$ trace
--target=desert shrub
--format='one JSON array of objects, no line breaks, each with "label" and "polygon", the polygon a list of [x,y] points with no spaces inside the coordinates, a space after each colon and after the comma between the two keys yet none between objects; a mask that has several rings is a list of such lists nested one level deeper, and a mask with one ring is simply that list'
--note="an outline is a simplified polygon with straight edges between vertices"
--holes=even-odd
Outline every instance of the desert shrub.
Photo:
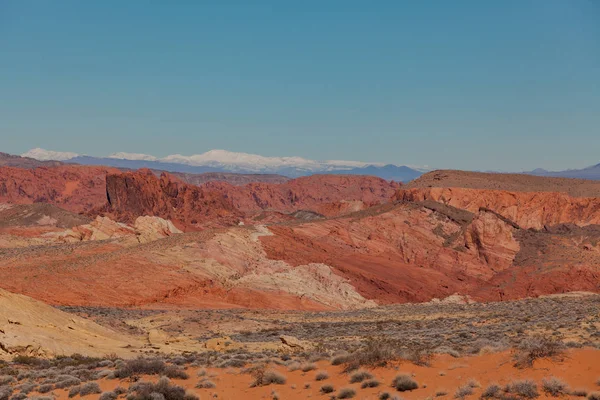
[{"label": "desert shrub", "polygon": [[115,371],[115,378],[121,379],[136,375],[156,375],[161,374],[165,371],[166,365],[162,360],[156,359],[149,359],[140,358],[127,361]]},{"label": "desert shrub", "polygon": [[120,386],[117,386],[113,391],[118,395],[119,395],[127,393],[127,389],[124,388]]},{"label": "desert shrub", "polygon": [[455,393],[454,397],[457,399],[462,399],[467,396],[473,394],[473,389],[470,385],[466,385],[460,386]]},{"label": "desert shrub", "polygon": [[381,400],[387,400],[391,399],[391,395],[387,392],[383,392],[379,395],[378,399]]},{"label": "desert shrub", "polygon": [[600,392],[590,392],[587,396],[587,400],[600,400]]},{"label": "desert shrub", "polygon": [[0,386],[0,400],[9,400],[9,399],[13,392],[13,389],[9,386]]},{"label": "desert shrub", "polygon": [[299,370],[301,368],[301,364],[298,362],[293,362],[288,365],[288,370],[291,372]]},{"label": "desert shrub", "polygon": [[37,388],[38,386],[35,382],[29,381],[15,387],[20,390],[21,393],[27,394],[31,392]]},{"label": "desert shrub", "polygon": [[316,381],[320,381],[325,380],[329,378],[329,375],[327,371],[320,371],[316,374],[315,379]]},{"label": "desert shrub", "polygon": [[350,383],[356,383],[364,381],[364,380],[373,378],[373,375],[367,371],[363,370],[359,370],[361,371],[354,372],[350,377]]},{"label": "desert shrub", "polygon": [[35,366],[37,366],[42,365],[47,363],[47,361],[45,360],[30,356],[22,355],[16,355],[12,360],[13,363],[16,364]]},{"label": "desert shrub", "polygon": [[380,384],[380,382],[374,379],[370,379],[365,381],[361,384],[361,388],[365,389],[366,388],[371,388],[378,387]]},{"label": "desert shrub", "polygon": [[301,366],[301,370],[304,372],[308,372],[316,369],[317,368],[316,364],[312,363],[306,363]]},{"label": "desert shrub", "polygon": [[530,380],[517,380],[519,381],[514,381],[508,384],[504,387],[505,392],[516,395],[520,397],[531,399],[539,397],[536,383]]},{"label": "desert shrub", "polygon": [[352,388],[343,388],[339,390],[337,397],[337,399],[347,399],[354,398],[356,394],[356,391]]},{"label": "desert shrub", "polygon": [[268,371],[264,374],[263,381],[263,385],[278,384],[282,385],[286,383],[287,380],[285,376],[276,371]]},{"label": "desert shrub", "polygon": [[185,380],[189,378],[189,375],[182,369],[173,365],[171,365],[164,368],[163,374],[169,378],[174,379],[181,379]]},{"label": "desert shrub", "polygon": [[82,385],[80,390],[79,393],[81,397],[83,397],[90,394],[99,394],[102,392],[97,382],[89,382]]},{"label": "desert shrub", "polygon": [[571,391],[571,395],[575,396],[576,397],[585,397],[588,395],[588,391],[584,389],[580,388],[576,389]]},{"label": "desert shrub", "polygon": [[416,365],[421,366],[429,366],[433,357],[433,353],[426,347],[421,346],[419,347],[413,347],[408,349],[404,349],[400,354],[401,358],[411,362]]},{"label": "desert shrub", "polygon": [[478,381],[474,379],[470,379],[466,384],[472,388],[477,388],[481,387],[481,385]]},{"label": "desert shrub", "polygon": [[341,354],[333,357],[332,357],[330,361],[331,365],[335,366],[343,364],[348,362],[350,357],[348,354]]},{"label": "desert shrub", "polygon": [[534,361],[541,358],[554,358],[562,354],[564,350],[564,346],[561,342],[554,338],[540,335],[536,335],[523,340],[517,347],[514,356],[515,366],[520,368],[531,367]]},{"label": "desert shrub", "polygon": [[26,394],[24,393],[19,393],[17,394],[13,394],[15,395],[11,396],[9,400],[26,400],[28,398]]},{"label": "desert shrub", "polygon": [[438,354],[446,354],[450,355],[455,358],[456,358],[460,357],[460,353],[456,350],[447,346],[439,346],[433,350],[433,353]]},{"label": "desert shrub", "polygon": [[137,382],[130,386],[128,395],[127,396],[127,400],[154,400],[158,399],[171,400],[188,400],[188,398],[185,389],[180,386],[171,384],[170,380],[166,377],[163,376],[158,380],[156,384],[149,382]]},{"label": "desert shrub", "polygon": [[100,395],[99,400],[115,400],[119,397],[118,396],[114,391],[108,391],[104,392]]},{"label": "desert shrub", "polygon": [[555,377],[551,377],[549,378],[544,378],[542,381],[542,390],[547,394],[551,396],[557,397],[563,395],[568,394],[569,390],[567,385],[559,379]]},{"label": "desert shrub", "polygon": [[68,394],[69,398],[70,398],[74,397],[80,393],[81,387],[80,385],[78,385],[71,387]]},{"label": "desert shrub", "polygon": [[198,377],[202,377],[206,375],[207,373],[206,369],[202,368],[198,370],[197,375]]},{"label": "desert shrub", "polygon": [[59,376],[56,383],[55,384],[55,388],[59,389],[66,388],[73,386],[79,385],[81,384],[81,380],[73,376],[65,375],[61,376]]},{"label": "desert shrub", "polygon": [[404,374],[400,374],[395,377],[392,383],[392,387],[399,391],[411,391],[418,388],[418,384],[410,375]]},{"label": "desert shrub", "polygon": [[6,385],[11,383],[15,382],[15,378],[11,375],[0,375],[0,386]]},{"label": "desert shrub", "polygon": [[201,389],[211,389],[216,387],[215,383],[207,379],[202,379],[196,386],[196,388]]},{"label": "desert shrub", "polygon": [[50,384],[42,384],[44,385],[40,385],[37,390],[38,392],[44,394],[49,392],[54,389],[54,385]]},{"label": "desert shrub", "polygon": [[502,392],[502,390],[500,386],[496,384],[491,384],[485,389],[481,395],[482,400],[483,399],[488,399],[498,397]]},{"label": "desert shrub", "polygon": [[326,385],[321,386],[320,391],[321,393],[326,394],[334,392],[335,389],[334,389],[333,385],[329,384],[324,384]]},{"label": "desert shrub", "polygon": [[446,396],[448,393],[448,391],[444,389],[438,389],[435,394],[435,397],[439,397]]},{"label": "desert shrub", "polygon": [[265,386],[273,384],[285,384],[287,380],[285,376],[276,371],[270,370],[266,370],[265,365],[261,365],[254,368],[250,371],[251,375],[254,377],[254,381],[250,387]]},{"label": "desert shrub", "polygon": [[389,342],[380,340],[368,339],[364,347],[349,355],[344,363],[346,363],[345,372],[351,371],[357,369],[362,366],[369,366],[376,367],[385,366],[390,361],[397,358],[394,346]]}]

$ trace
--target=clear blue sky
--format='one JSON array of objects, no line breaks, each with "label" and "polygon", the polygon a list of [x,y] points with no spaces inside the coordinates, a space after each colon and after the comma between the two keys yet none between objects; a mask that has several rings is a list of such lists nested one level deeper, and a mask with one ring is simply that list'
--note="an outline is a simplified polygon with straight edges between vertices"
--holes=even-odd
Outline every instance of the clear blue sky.
[{"label": "clear blue sky", "polygon": [[297,155],[317,159],[345,159],[468,169],[522,170],[538,167],[554,169],[582,167],[600,162],[600,0],[407,1],[133,1],[57,1],[0,0],[0,151],[20,153],[33,147],[100,155],[118,151],[141,152],[161,156],[176,153],[189,155],[217,148],[273,156]]}]

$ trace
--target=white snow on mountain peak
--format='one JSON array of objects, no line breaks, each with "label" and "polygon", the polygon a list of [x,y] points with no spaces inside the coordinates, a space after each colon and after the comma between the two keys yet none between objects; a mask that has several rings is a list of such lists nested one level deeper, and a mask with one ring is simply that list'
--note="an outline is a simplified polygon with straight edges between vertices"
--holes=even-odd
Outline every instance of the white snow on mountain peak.
[{"label": "white snow on mountain peak", "polygon": [[[105,158],[134,161],[146,161],[160,163],[182,164],[195,167],[209,167],[218,168],[234,172],[239,171],[262,173],[283,173],[294,170],[300,173],[328,172],[341,171],[370,166],[383,167],[384,163],[372,163],[357,161],[335,160],[318,161],[295,156],[289,157],[279,157],[263,156],[254,154],[216,149],[200,154],[189,155],[175,154],[160,158],[155,156],[141,153],[115,152]],[[78,157],[78,153],[52,151],[39,148],[35,148],[21,155],[41,160],[52,160],[65,161]]]},{"label": "white snow on mountain peak", "polygon": [[56,160],[57,161],[63,161],[71,159],[77,157],[78,155],[77,153],[69,152],[63,152],[47,150],[40,148],[34,148],[20,155],[22,156],[35,159],[42,161]]}]

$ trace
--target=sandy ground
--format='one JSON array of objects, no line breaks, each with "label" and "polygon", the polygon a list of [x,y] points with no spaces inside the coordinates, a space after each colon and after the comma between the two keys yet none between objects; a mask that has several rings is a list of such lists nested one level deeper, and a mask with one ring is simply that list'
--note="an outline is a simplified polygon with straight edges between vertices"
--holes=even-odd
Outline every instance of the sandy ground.
[{"label": "sandy ground", "polygon": [[[436,397],[436,393],[443,391],[448,393],[440,399],[452,399],[457,388],[473,379],[481,384],[467,399],[478,399],[483,391],[489,384],[496,383],[502,385],[518,379],[530,379],[538,383],[539,399],[552,398],[545,395],[540,387],[543,378],[554,376],[567,383],[571,389],[583,389],[589,392],[600,390],[596,382],[600,377],[600,350],[590,348],[570,350],[562,361],[542,360],[536,361],[532,368],[518,369],[514,367],[510,352],[487,354],[470,357],[456,358],[446,355],[438,356],[429,367],[416,366],[407,362],[369,370],[381,384],[379,387],[362,389],[360,383],[349,384],[349,374],[342,373],[342,366],[331,366],[328,361],[318,361],[316,370],[305,372],[299,370],[291,372],[281,365],[273,368],[287,377],[286,384],[251,388],[252,377],[247,374],[241,374],[239,369],[207,369],[207,377],[217,385],[215,389],[194,389],[195,385],[203,378],[196,377],[200,368],[188,368],[189,380],[172,380],[172,382],[189,389],[203,399],[213,398],[224,399],[272,399],[274,391],[282,399],[295,399],[318,398],[328,399],[340,389],[349,387],[356,390],[356,399],[375,400],[383,391],[407,399],[423,399]],[[411,374],[419,384],[420,388],[409,392],[398,392],[390,385],[395,376],[401,373]],[[126,380],[101,380],[100,385],[103,391],[113,390],[117,386],[128,387],[130,383]],[[336,390],[333,394],[320,394],[320,387],[325,384],[332,384]],[[315,380],[316,372],[327,371],[330,377],[320,382]],[[54,390],[57,399],[68,399],[68,390]],[[157,377],[143,377],[142,380],[156,381]],[[97,399],[100,395],[88,395],[86,399]]]}]

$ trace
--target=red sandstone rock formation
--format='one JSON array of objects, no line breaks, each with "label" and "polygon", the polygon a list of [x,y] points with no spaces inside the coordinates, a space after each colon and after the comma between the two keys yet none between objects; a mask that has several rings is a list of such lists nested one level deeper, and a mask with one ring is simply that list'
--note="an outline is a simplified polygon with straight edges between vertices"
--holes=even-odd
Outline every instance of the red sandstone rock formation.
[{"label": "red sandstone rock formation", "polygon": [[221,182],[210,182],[200,186],[188,185],[165,173],[158,179],[149,170],[134,172],[107,175],[107,194],[109,205],[106,210],[121,220],[130,221],[140,215],[152,215],[172,220],[179,228],[196,229],[208,226],[225,226],[239,223],[246,216],[266,210],[288,213],[299,210],[309,210],[326,215],[337,215],[343,212],[355,211],[368,206],[388,201],[399,185],[375,177],[320,175],[292,180],[282,184],[254,183],[242,186],[235,186]]},{"label": "red sandstone rock formation", "polygon": [[58,205],[67,210],[77,212],[87,211],[103,206],[106,202],[106,189],[105,178],[107,173],[119,171],[116,169],[100,167],[69,165],[28,169],[8,167],[0,167],[0,202],[20,204],[47,203]]},{"label": "red sandstone rock formation", "polygon": [[572,197],[564,193],[552,192],[510,192],[499,190],[490,190],[455,188],[434,188],[418,188],[403,190],[399,190],[394,199],[415,202],[430,200],[473,212],[477,212],[481,208],[486,208],[492,210],[513,221],[523,228],[541,229],[546,225],[553,225],[565,223],[573,223],[579,225],[600,224],[600,198],[578,197]]}]

